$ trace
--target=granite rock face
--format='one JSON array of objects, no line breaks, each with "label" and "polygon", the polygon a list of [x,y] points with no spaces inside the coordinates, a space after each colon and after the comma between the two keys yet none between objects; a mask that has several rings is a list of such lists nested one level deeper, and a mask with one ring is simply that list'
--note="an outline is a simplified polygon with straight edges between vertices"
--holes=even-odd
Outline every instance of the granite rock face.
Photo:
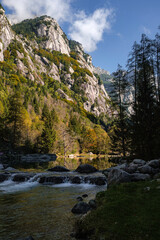
[{"label": "granite rock face", "polygon": [[[14,61],[20,73],[25,77],[42,85],[46,85],[43,76],[44,73],[56,81],[64,83],[68,89],[75,91],[73,86],[77,80],[79,83],[78,88],[78,92],[81,96],[84,92],[83,99],[83,106],[86,111],[91,112],[98,116],[103,113],[106,114],[112,114],[109,103],[110,98],[103,85],[94,74],[94,68],[92,62],[92,57],[84,52],[82,45],[77,42],[69,40],[55,19],[47,16],[41,16],[32,20],[37,22],[34,26],[34,38],[30,38],[25,35],[22,35],[21,26],[19,30],[21,34],[14,32],[12,28],[16,31],[15,28],[10,25],[6,17],[3,9],[0,9],[0,61],[4,61],[4,50],[6,50],[10,43],[15,42],[22,45],[23,51],[19,50],[15,50],[17,56]],[[43,49],[49,53],[63,54],[63,57],[71,57],[75,59],[79,65],[79,67],[85,72],[85,79],[81,76],[77,78],[73,76],[76,71],[70,62],[69,70],[65,70],[65,64],[63,61],[56,65],[52,60],[37,52]],[[57,94],[68,101],[75,102],[71,97],[64,93],[63,89],[57,89]],[[29,24],[30,19],[24,21]],[[73,57],[73,52],[77,56]]]},{"label": "granite rock face", "polygon": [[4,60],[3,51],[6,50],[11,41],[14,39],[15,35],[11,28],[11,26],[8,21],[5,15],[5,11],[2,9],[0,9],[0,61],[3,61]]}]

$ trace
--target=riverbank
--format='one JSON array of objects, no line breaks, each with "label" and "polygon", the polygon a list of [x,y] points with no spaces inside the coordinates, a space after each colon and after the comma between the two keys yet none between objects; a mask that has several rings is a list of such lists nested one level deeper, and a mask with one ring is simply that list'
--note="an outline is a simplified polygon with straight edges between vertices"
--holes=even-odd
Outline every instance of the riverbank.
[{"label": "riverbank", "polygon": [[77,239],[104,240],[147,240],[160,240],[160,230],[159,226],[160,216],[160,178],[155,180],[142,182],[132,183],[125,183],[117,185],[110,186],[108,190],[97,194],[96,200],[97,208],[96,210],[92,210],[86,217],[81,219],[78,223],[76,227],[77,233]]}]

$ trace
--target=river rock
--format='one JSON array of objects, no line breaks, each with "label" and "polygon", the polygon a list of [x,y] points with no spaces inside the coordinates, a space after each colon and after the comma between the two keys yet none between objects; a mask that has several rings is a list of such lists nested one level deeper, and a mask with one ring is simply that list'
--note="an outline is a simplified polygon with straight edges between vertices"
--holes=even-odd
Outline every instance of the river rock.
[{"label": "river rock", "polygon": [[126,164],[128,163],[122,163],[124,164],[120,164],[114,167],[109,168],[102,171],[102,172],[108,179],[108,175],[111,170],[116,169],[120,169],[125,171],[128,165]]},{"label": "river rock", "polygon": [[11,167],[7,167],[5,170],[6,171],[13,172],[17,172],[20,171],[16,169]]},{"label": "river rock", "polygon": [[88,164],[83,164],[79,166],[75,171],[81,173],[93,173],[98,171],[96,168]]},{"label": "river rock", "polygon": [[87,198],[88,196],[88,194],[83,194],[82,196],[83,198]]},{"label": "river rock", "polygon": [[6,174],[2,173],[1,175],[0,173],[0,183],[5,181],[8,180],[9,176],[10,175]]},{"label": "river rock", "polygon": [[85,180],[86,184],[87,183],[93,184],[101,186],[106,184],[107,182],[106,178],[104,177],[86,177]]},{"label": "river rock", "polygon": [[94,209],[96,208],[96,201],[93,199],[91,199],[88,204],[89,204],[90,207]]},{"label": "river rock", "polygon": [[80,197],[77,197],[78,202],[79,201],[83,201],[83,198],[79,196]]},{"label": "river rock", "polygon": [[147,164],[145,165],[144,165],[140,167],[138,167],[138,171],[141,173],[146,174],[156,174],[156,172],[157,174],[156,169],[154,169]]},{"label": "river rock", "polygon": [[156,159],[154,160],[152,160],[148,162],[148,165],[153,168],[160,168],[160,160],[158,159],[159,160]]},{"label": "river rock", "polygon": [[15,182],[23,182],[28,181],[32,176],[33,178],[34,174],[22,173],[14,175],[12,180]]},{"label": "river rock", "polygon": [[34,240],[32,236],[30,236],[24,239],[25,240]]},{"label": "river rock", "polygon": [[101,172],[108,178],[108,176],[109,172],[114,168],[112,167],[107,169],[106,169]]},{"label": "river rock", "polygon": [[77,176],[76,176],[72,178],[71,179],[71,183],[74,184],[80,184],[82,181],[81,177]]},{"label": "river rock", "polygon": [[159,179],[160,177],[160,172],[156,174],[152,177],[155,179]]},{"label": "river rock", "polygon": [[71,171],[66,168],[62,166],[55,166],[55,167],[48,169],[48,171],[57,172],[68,172]]},{"label": "river rock", "polygon": [[138,168],[139,165],[132,163],[130,164],[128,164],[130,165],[126,167],[125,170],[127,172],[131,174],[136,172]]},{"label": "river rock", "polygon": [[134,159],[133,162],[135,164],[141,165],[145,165],[146,163],[147,162],[141,159]]},{"label": "river rock", "polygon": [[60,184],[65,182],[66,178],[61,176],[51,176],[47,177],[42,177],[39,179],[39,183],[43,183],[42,184],[44,183],[49,184]]},{"label": "river rock", "polygon": [[90,209],[89,203],[88,205],[87,203],[80,201],[82,202],[79,202],[73,207],[71,211],[73,212],[71,213],[78,214],[83,214],[87,213]]},{"label": "river rock", "polygon": [[131,178],[132,182],[142,181],[149,180],[151,178],[149,174],[135,173],[131,175],[132,179]]},{"label": "river rock", "polygon": [[117,168],[113,169],[109,172],[108,177],[108,185],[114,184],[118,183],[131,182],[132,178],[132,175],[120,169],[115,169]]}]

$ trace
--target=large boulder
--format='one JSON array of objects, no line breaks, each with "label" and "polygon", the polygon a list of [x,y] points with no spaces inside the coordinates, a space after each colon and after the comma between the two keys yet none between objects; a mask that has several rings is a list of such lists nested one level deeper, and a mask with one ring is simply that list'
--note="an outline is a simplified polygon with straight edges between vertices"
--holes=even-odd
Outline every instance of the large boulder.
[{"label": "large boulder", "polygon": [[105,178],[108,178],[109,172],[113,169],[115,168],[112,167],[107,169],[106,169],[101,172],[107,177]]},{"label": "large boulder", "polygon": [[139,166],[139,165],[132,163],[128,165],[125,169],[125,171],[131,174],[136,172]]},{"label": "large boulder", "polygon": [[55,166],[55,167],[48,169],[48,171],[57,172],[68,172],[71,171],[66,168],[62,166]]},{"label": "large boulder", "polygon": [[99,186],[104,185],[108,182],[107,181],[105,177],[101,176],[97,177],[85,177],[84,181],[86,182],[84,183],[94,184]]},{"label": "large boulder", "polygon": [[33,178],[34,174],[22,173],[14,175],[12,180],[15,182],[23,182],[28,181],[32,176]]},{"label": "large boulder", "polygon": [[75,171],[81,173],[93,173],[98,171],[96,168],[88,164],[83,164],[79,166]]},{"label": "large boulder", "polygon": [[108,185],[114,184],[127,182],[131,182],[132,180],[132,175],[128,173],[123,170],[115,168],[116,169],[113,169],[109,172],[108,177]]},{"label": "large boulder", "polygon": [[47,184],[60,184],[65,182],[66,180],[66,178],[61,176],[51,176],[47,177],[40,177],[39,182],[39,183],[44,184],[44,183]]},{"label": "large boulder", "polygon": [[145,165],[146,163],[147,162],[141,159],[134,159],[132,163],[140,165]]},{"label": "large boulder", "polygon": [[91,208],[90,205],[84,202],[81,201],[79,202],[73,207],[71,211],[73,212],[71,213],[78,214],[83,214],[87,213],[90,209]]},{"label": "large boulder", "polygon": [[135,173],[131,175],[132,177],[132,182],[142,181],[149,180],[151,178],[149,174]]},{"label": "large boulder", "polygon": [[71,179],[71,183],[74,184],[78,184],[82,183],[82,181],[81,177],[77,176],[76,176],[72,178]]},{"label": "large boulder", "polygon": [[138,167],[138,171],[141,173],[146,174],[152,174],[150,175],[157,173],[156,170],[157,169],[154,169],[150,166],[147,164],[145,165],[144,165],[140,167]]},{"label": "large boulder", "polygon": [[108,179],[108,175],[111,170],[116,169],[120,169],[125,171],[128,165],[127,163],[122,163],[124,164],[120,164],[114,167],[109,168],[102,171],[102,172]]},{"label": "large boulder", "polygon": [[148,165],[153,168],[160,168],[160,160],[158,159],[159,160],[156,159],[154,160],[152,160],[148,162]]}]

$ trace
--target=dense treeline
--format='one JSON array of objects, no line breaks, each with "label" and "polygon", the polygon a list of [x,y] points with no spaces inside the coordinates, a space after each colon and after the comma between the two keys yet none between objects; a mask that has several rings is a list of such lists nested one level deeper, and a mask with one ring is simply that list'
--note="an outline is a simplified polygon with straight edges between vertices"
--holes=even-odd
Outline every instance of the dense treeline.
[{"label": "dense treeline", "polygon": [[[114,134],[112,134],[112,148],[113,148],[124,156],[127,154],[131,154],[135,156],[147,159],[155,158],[160,156],[160,117],[160,34],[156,35],[154,40],[149,39],[144,33],[139,44],[135,42],[128,59],[127,70],[123,70],[119,65],[116,72],[114,73],[113,84],[117,94],[113,96],[118,107],[117,113],[118,117],[116,119],[114,127],[115,129]],[[132,92],[133,96],[128,106],[125,100],[125,95]],[[130,106],[130,112],[127,111]]]}]

